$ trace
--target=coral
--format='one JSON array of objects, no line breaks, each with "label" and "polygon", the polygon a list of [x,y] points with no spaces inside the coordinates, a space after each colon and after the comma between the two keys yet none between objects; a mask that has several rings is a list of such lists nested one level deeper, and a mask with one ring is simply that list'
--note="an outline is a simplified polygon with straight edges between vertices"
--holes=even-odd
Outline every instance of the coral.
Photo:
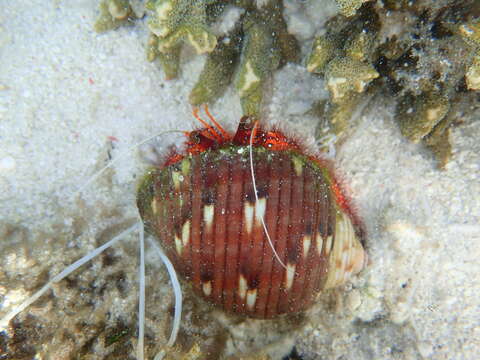
[{"label": "coral", "polygon": [[165,73],[166,79],[169,80],[176,78],[178,76],[180,65],[180,60],[181,46],[179,45],[175,46],[170,49],[166,50],[162,52],[159,51],[159,38],[154,33],[150,33],[147,45],[147,60],[151,62],[155,61],[158,58]]},{"label": "coral", "polygon": [[198,54],[207,53],[213,51],[217,43],[216,37],[209,28],[207,22],[207,13],[206,8],[214,1],[176,0],[150,0],[145,7],[153,13],[148,22],[149,29],[158,37],[158,49],[160,53],[169,52],[181,43],[186,42],[193,46]]},{"label": "coral", "polygon": [[368,1],[370,0],[336,0],[337,4],[339,7],[342,14],[348,17],[355,15],[356,11],[360,8],[363,3]]},{"label": "coral", "polygon": [[115,29],[123,25],[127,24],[136,18],[136,16],[128,0],[104,0],[99,4],[100,10],[100,16],[94,25],[95,30],[98,32],[104,32],[108,30]]},{"label": "coral", "polygon": [[[435,154],[439,166],[443,167],[451,156],[451,145],[449,141],[450,127],[470,115],[478,106],[474,92],[480,88],[480,32],[479,9],[473,0],[457,3],[442,0],[433,4],[425,0],[416,2],[385,0],[377,3],[370,2],[360,6],[347,18],[337,16],[328,21],[325,34],[316,37],[306,64],[308,71],[324,77],[331,98],[323,107],[319,128],[330,129],[340,141],[345,132],[356,124],[352,123],[353,114],[375,94],[381,93],[383,98],[388,98],[397,103],[395,117],[404,136],[414,142],[421,142]],[[469,103],[471,111],[457,111]],[[352,5],[356,2],[343,2]]]},{"label": "coral", "polygon": [[[403,135],[415,142],[422,142],[428,147],[436,146],[435,154],[444,154],[449,151],[440,151],[439,146],[452,147],[448,143],[447,128],[458,121],[449,115],[463,92],[480,90],[480,23],[474,0],[457,3],[442,0],[432,4],[425,0],[416,2],[383,0],[378,2],[363,0],[336,0],[342,15],[331,18],[325,26],[325,33],[315,38],[311,52],[306,61],[307,71],[324,77],[331,99],[324,105],[324,124],[339,140],[353,127],[352,114],[374,94],[382,91],[385,95],[401,100],[395,115]],[[145,6],[150,12],[148,26],[151,32],[147,46],[147,60],[152,61],[159,60],[167,79],[176,78],[180,71],[180,58],[183,45],[188,43],[199,54],[207,54],[206,63],[190,95],[191,105],[213,102],[224,93],[227,86],[233,82],[238,93],[244,114],[256,117],[260,115],[266,85],[275,70],[287,62],[299,62],[299,47],[297,41],[288,31],[283,15],[283,2],[279,0],[262,1],[234,0],[227,2],[216,0],[197,1],[191,0],[149,0]],[[96,30],[101,31],[127,24],[137,16],[129,0],[103,0],[100,5],[101,15],[96,24]],[[231,26],[221,25],[222,16],[233,8],[237,10],[230,20]]]},{"label": "coral", "polygon": [[466,83],[468,88],[472,90],[480,90],[480,53],[475,56],[475,57],[471,65],[466,73]]},{"label": "coral", "polygon": [[431,133],[437,124],[445,117],[449,110],[450,105],[447,98],[438,93],[431,92],[414,97],[412,96],[407,96],[400,102],[399,107],[396,112],[399,119],[399,123],[400,129],[403,135],[413,142],[417,143]]},{"label": "coral", "polygon": [[[287,25],[283,17],[283,3],[279,0],[256,2],[252,0],[234,0],[227,2],[216,0],[149,0],[145,6],[149,14],[148,27],[151,32],[147,42],[146,56],[148,61],[152,62],[158,59],[168,80],[178,77],[180,70],[180,57],[183,45],[188,44],[195,49],[197,54],[207,54],[207,61],[199,78],[190,95],[190,101],[193,106],[215,101],[232,81],[234,72],[238,68],[234,81],[245,115],[258,116],[261,108],[265,83],[279,66],[289,62],[298,62],[300,53],[297,41],[287,30]],[[101,32],[131,23],[134,19],[143,16],[143,11],[137,11],[132,0],[103,0],[100,4],[100,16],[95,25],[96,31]],[[214,27],[215,21],[222,20],[221,16],[226,8],[238,10],[230,20],[235,25],[220,34]]]},{"label": "coral", "polygon": [[466,41],[470,42],[473,46],[480,47],[480,20],[476,20],[465,24],[460,25],[458,30],[460,34],[464,39]]},{"label": "coral", "polygon": [[243,110],[245,115],[255,115],[259,114],[261,104],[262,100],[263,86],[267,77],[278,67],[280,60],[280,52],[277,46],[275,46],[276,39],[271,35],[273,30],[269,25],[258,16],[252,15],[244,22],[243,28],[245,36],[242,55],[237,76],[235,80],[235,85],[240,97]]},{"label": "coral", "polygon": [[324,128],[333,132],[338,139],[342,139],[352,125],[349,123],[354,111],[362,102],[364,97],[357,95],[365,92],[371,82],[379,76],[372,60],[372,51],[374,47],[376,16],[369,20],[372,24],[365,26],[366,19],[361,16],[355,17],[352,21],[339,18],[330,20],[331,28],[327,28],[327,34],[316,37],[312,46],[312,50],[307,60],[306,65],[308,71],[324,76],[327,88],[330,94],[330,100],[323,109],[326,121],[322,124]]},{"label": "coral", "polygon": [[335,103],[340,103],[344,101],[346,96],[353,92],[361,93],[365,91],[366,87],[371,81],[379,76],[378,72],[374,68],[373,66],[354,59],[349,57],[338,57],[329,62],[325,71],[325,75],[327,82],[327,86],[330,92],[332,101]]},{"label": "coral", "polygon": [[307,60],[307,70],[311,72],[320,74],[324,72],[325,67],[335,54],[335,44],[334,40],[326,36],[319,36],[315,38],[309,58]]},{"label": "coral", "polygon": [[370,55],[373,48],[375,37],[373,32],[367,31],[361,31],[361,32],[350,38],[345,48],[346,55],[353,59],[360,61],[367,61]]},{"label": "coral", "polygon": [[295,38],[287,32],[287,27],[282,15],[282,7],[280,2],[273,1],[258,9],[248,1],[238,2],[236,4],[243,7],[245,11],[239,22],[228,34],[221,38],[215,50],[208,55],[206,64],[190,96],[190,101],[194,105],[216,101],[230,81],[237,65],[238,67],[234,82],[239,95],[244,115],[258,116],[261,108],[265,83],[271,76],[274,70],[284,63],[298,61],[299,48]]},{"label": "coral", "polygon": [[475,48],[475,56],[465,75],[468,89],[475,90],[480,90],[480,20],[476,20],[466,24],[459,26],[458,31],[464,40],[465,41]]},{"label": "coral", "polygon": [[228,85],[230,84],[240,51],[240,37],[234,34],[230,34],[220,40],[217,46],[214,50],[207,58],[207,60],[196,84],[190,94],[189,100],[192,105],[200,105],[204,103],[208,103],[219,97]]}]

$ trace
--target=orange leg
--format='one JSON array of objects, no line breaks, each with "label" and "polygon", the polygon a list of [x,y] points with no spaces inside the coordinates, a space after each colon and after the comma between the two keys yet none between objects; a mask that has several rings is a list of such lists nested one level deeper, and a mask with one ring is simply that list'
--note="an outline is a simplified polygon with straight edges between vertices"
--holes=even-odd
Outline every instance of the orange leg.
[{"label": "orange leg", "polygon": [[217,140],[222,140],[222,138],[220,134],[210,125],[202,119],[200,117],[198,114],[198,109],[197,107],[193,107],[192,111],[193,115],[200,123],[206,127],[207,131],[211,133]]},{"label": "orange leg", "polygon": [[225,139],[231,138],[230,137],[229,135],[223,128],[215,119],[211,114],[209,111],[208,105],[206,104],[204,104],[204,108],[205,112],[211,121],[222,134]]}]

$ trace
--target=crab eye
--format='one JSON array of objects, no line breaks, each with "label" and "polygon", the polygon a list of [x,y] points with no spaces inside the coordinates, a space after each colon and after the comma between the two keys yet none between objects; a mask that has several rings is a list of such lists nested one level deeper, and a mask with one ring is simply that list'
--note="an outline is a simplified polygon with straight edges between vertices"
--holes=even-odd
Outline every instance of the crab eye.
[{"label": "crab eye", "polygon": [[199,144],[201,141],[201,137],[199,132],[198,131],[194,131],[190,133],[189,140],[191,142],[194,144]]}]

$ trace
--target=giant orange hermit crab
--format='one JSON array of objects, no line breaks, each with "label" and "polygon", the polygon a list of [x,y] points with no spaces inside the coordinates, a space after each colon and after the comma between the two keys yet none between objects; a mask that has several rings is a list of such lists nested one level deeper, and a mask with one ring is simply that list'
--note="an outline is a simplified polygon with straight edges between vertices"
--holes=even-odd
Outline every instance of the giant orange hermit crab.
[{"label": "giant orange hermit crab", "polygon": [[205,127],[188,133],[184,152],[172,151],[164,162],[150,169],[139,186],[137,202],[142,221],[80,259],[49,281],[45,286],[2,319],[1,324],[5,327],[12,318],[49,290],[51,286],[112,245],[128,233],[140,228],[140,266],[139,337],[137,357],[143,359],[145,265],[144,254],[144,227],[158,239],[166,254],[149,238],[152,245],[167,266],[176,294],[176,307],[172,333],[168,345],[173,344],[180,325],[181,309],[181,292],[176,276],[177,272],[205,299],[227,312],[263,319],[306,310],[313,304],[319,292],[343,283],[363,268],[366,257],[362,244],[363,228],[344,195],[328,161],[307,151],[300,143],[278,130],[267,130],[247,117],[242,118],[235,134],[230,134],[219,125],[205,108],[212,125],[201,119],[196,109],[193,114]]}]

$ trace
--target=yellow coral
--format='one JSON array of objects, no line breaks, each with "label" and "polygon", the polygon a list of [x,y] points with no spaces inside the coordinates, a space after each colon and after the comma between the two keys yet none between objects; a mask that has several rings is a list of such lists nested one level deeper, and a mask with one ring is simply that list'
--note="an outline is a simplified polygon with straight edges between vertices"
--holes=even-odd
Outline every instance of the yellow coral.
[{"label": "yellow coral", "polygon": [[429,92],[416,97],[413,102],[407,101],[403,104],[397,114],[402,134],[413,142],[418,142],[431,133],[435,126],[440,123],[448,112],[450,105],[448,98],[436,92]]},{"label": "yellow coral", "polygon": [[471,90],[480,90],[480,51],[474,58],[474,59],[465,76],[467,87]]},{"label": "yellow coral", "polygon": [[331,60],[335,53],[335,45],[332,39],[325,36],[320,36],[315,39],[312,47],[312,51],[307,61],[307,71],[315,73],[322,73],[324,70],[327,63]]},{"label": "yellow coral", "polygon": [[330,92],[333,102],[339,102],[350,92],[355,92],[360,93],[364,91],[366,87],[371,81],[379,76],[379,74],[373,66],[348,57],[338,57],[329,62],[326,70],[327,86]]},{"label": "yellow coral", "polygon": [[336,0],[337,5],[340,7],[340,12],[344,15],[348,17],[355,15],[356,11],[360,8],[363,3],[368,1],[370,0]]}]

